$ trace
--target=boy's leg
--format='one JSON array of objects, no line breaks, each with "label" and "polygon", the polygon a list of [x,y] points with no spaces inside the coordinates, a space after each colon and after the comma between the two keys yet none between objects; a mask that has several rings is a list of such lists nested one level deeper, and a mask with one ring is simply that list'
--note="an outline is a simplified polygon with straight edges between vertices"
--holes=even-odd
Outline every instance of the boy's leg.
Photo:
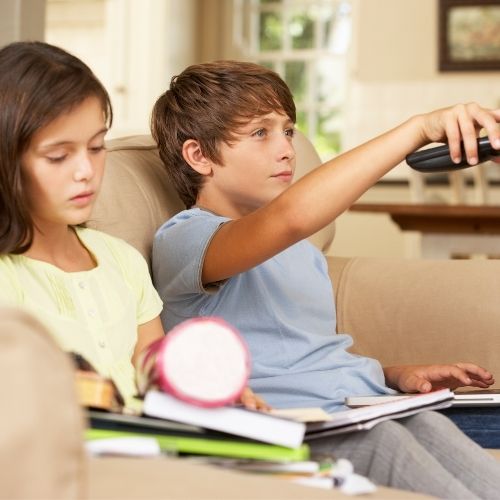
[{"label": "boy's leg", "polygon": [[457,408],[453,407],[439,412],[451,419],[458,428],[479,445],[486,448],[500,448],[500,407],[475,407]]},{"label": "boy's leg", "polygon": [[352,463],[356,472],[365,476],[382,486],[390,486],[401,489],[429,494],[437,497],[454,499],[461,498],[477,498],[462,482],[444,468],[435,457],[430,454],[416,439],[413,434],[402,425],[394,421],[387,421],[379,424],[370,430],[331,436],[309,441],[313,456],[324,455],[330,455],[337,458],[348,458]]},{"label": "boy's leg", "polygon": [[498,498],[500,487],[500,464],[487,452],[461,432],[447,417],[435,412],[425,412],[402,420],[402,424],[415,436],[419,443],[424,447],[454,476],[460,478],[461,482],[476,495],[482,498]]}]

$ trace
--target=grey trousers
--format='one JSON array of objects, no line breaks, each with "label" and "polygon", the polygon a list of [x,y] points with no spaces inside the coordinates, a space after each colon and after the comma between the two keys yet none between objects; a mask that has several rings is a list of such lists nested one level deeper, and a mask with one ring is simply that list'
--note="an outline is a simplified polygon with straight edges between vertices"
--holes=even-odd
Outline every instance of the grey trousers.
[{"label": "grey trousers", "polygon": [[399,420],[382,422],[370,430],[315,439],[309,442],[313,456],[324,455],[350,459],[356,472],[367,477],[377,484],[432,495],[440,498],[459,499],[471,499],[475,498],[496,499],[500,498],[500,464],[487,452],[467,437],[446,417],[438,413],[429,411]]}]

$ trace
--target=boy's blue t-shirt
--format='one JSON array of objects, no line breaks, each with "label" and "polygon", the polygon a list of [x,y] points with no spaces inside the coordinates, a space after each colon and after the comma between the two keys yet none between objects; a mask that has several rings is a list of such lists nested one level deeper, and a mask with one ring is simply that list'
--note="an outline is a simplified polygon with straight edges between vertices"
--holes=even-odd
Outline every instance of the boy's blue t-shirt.
[{"label": "boy's blue t-shirt", "polygon": [[351,354],[346,351],[352,344],[351,336],[336,333],[336,316],[332,286],[328,275],[326,261],[321,252],[306,240],[299,242],[253,269],[234,276],[218,285],[204,288],[201,279],[203,259],[210,240],[221,225],[229,220],[205,210],[194,208],[179,213],[163,225],[157,232],[153,247],[153,271],[154,283],[164,303],[162,321],[166,332],[183,320],[198,316],[217,316],[223,318],[238,329],[247,342],[252,358],[251,388],[272,406],[277,408],[322,406],[328,412],[344,409],[343,403],[346,396],[390,393],[394,391],[386,387],[382,368],[376,360]]}]

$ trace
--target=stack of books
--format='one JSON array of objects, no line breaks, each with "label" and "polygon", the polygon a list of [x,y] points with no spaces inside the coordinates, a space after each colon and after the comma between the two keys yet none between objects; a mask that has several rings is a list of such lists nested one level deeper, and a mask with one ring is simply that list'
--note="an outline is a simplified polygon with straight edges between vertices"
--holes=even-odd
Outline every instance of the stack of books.
[{"label": "stack of books", "polygon": [[[411,396],[380,404],[328,414],[318,408],[275,410],[268,412],[252,410],[230,404],[215,407],[199,396],[193,398],[190,392],[160,390],[161,384],[144,384],[142,415],[124,413],[122,399],[113,383],[83,364],[81,359],[74,358],[77,362],[76,383],[81,404],[87,408],[89,424],[86,434],[87,447],[90,453],[97,454],[148,456],[164,454],[195,458],[206,462],[247,472],[270,474],[313,486],[335,488],[342,484],[359,492],[371,492],[373,484],[351,471],[343,471],[335,461],[325,465],[311,459],[308,441],[329,435],[371,428],[381,421],[410,415],[428,409],[442,408],[450,405],[454,395],[449,390],[437,391],[430,394]],[[156,352],[154,368],[148,371],[145,380],[155,381],[162,364],[156,362],[160,351]],[[230,387],[230,403],[233,399],[234,387]],[[224,400],[217,395],[217,402]]]},{"label": "stack of books", "polygon": [[141,416],[88,409],[89,427],[86,432],[87,446],[90,452],[96,454],[125,454],[139,456],[166,454],[184,457],[217,466],[254,474],[264,474],[309,486],[332,489],[337,488],[349,494],[361,494],[374,492],[375,486],[369,480],[356,474],[351,468],[342,466],[342,460],[331,459],[329,463],[320,463],[310,456],[308,441],[328,435],[371,428],[380,421],[407,416],[428,409],[442,408],[450,405],[454,395],[448,389],[427,394],[411,396],[375,405],[328,414],[318,408],[275,410],[269,413],[232,406],[209,408],[197,406],[155,389],[151,389],[146,394],[143,403],[143,412]]},{"label": "stack of books", "polygon": [[142,416],[89,410],[90,427],[87,432],[87,439],[91,440],[116,437],[148,436],[156,439],[162,452],[169,453],[264,460],[301,461],[309,459],[308,441],[329,435],[369,429],[381,421],[404,417],[429,409],[440,409],[452,405],[453,393],[447,389],[410,396],[379,404],[328,414],[317,408],[275,410],[270,413],[252,410],[234,406],[227,406],[216,408],[204,408],[182,401],[171,395],[157,390],[149,390],[144,398]]},{"label": "stack of books", "polygon": [[216,408],[204,408],[187,403],[161,391],[149,390],[144,400],[142,416],[88,410],[90,428],[85,432],[88,441],[116,438],[147,437],[153,438],[158,442],[160,450],[164,453],[182,455],[195,455],[230,458],[279,461],[299,461],[308,460],[310,456],[308,444],[304,444],[305,424],[291,419],[279,417],[266,413],[233,406],[227,406]]}]

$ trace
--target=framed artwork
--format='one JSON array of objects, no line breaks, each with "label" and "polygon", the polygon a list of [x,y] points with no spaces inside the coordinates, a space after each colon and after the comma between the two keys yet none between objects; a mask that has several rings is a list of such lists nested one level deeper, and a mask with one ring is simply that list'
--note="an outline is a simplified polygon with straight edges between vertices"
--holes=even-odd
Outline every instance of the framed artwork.
[{"label": "framed artwork", "polygon": [[489,71],[500,70],[500,0],[439,0],[439,71]]}]

